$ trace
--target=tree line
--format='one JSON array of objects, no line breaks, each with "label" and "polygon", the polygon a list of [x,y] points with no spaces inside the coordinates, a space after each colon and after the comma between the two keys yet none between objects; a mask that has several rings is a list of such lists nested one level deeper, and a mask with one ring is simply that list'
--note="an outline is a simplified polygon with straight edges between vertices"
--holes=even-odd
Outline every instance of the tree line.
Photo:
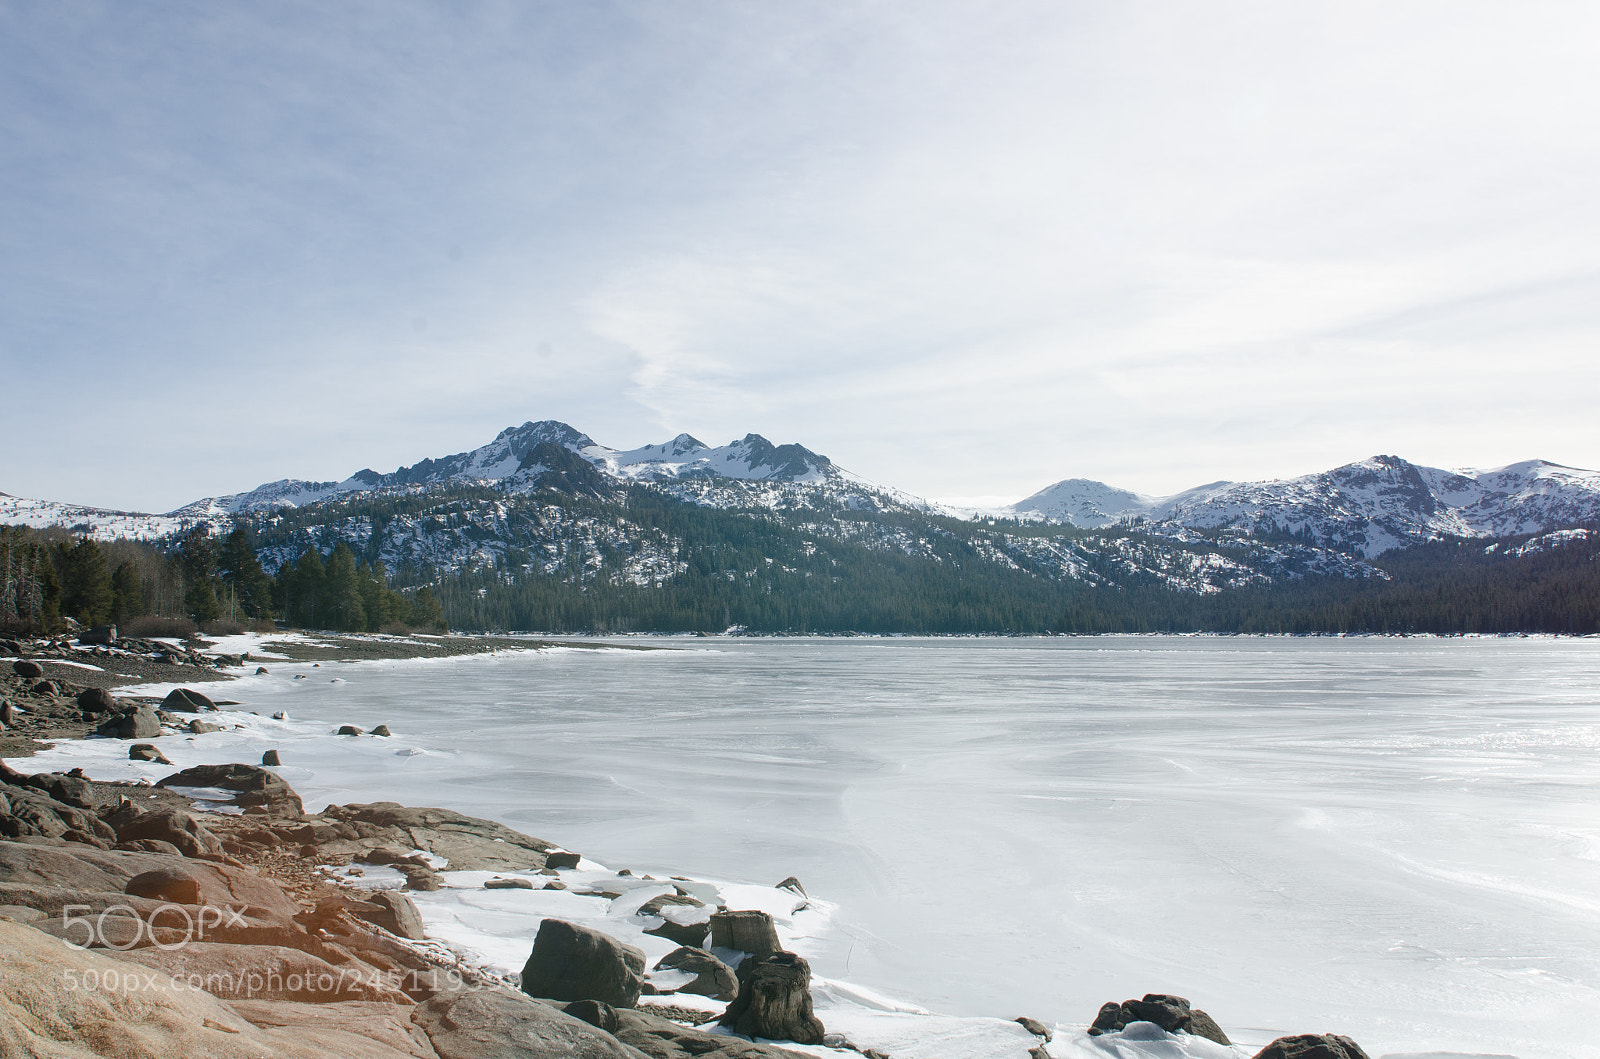
[{"label": "tree line", "polygon": [[325,561],[313,548],[271,577],[262,568],[248,527],[240,525],[219,541],[200,526],[174,542],[100,541],[59,530],[0,525],[0,632],[16,636],[57,633],[68,618],[86,627],[115,624],[128,636],[187,631],[189,627],[263,625],[270,630],[276,616],[304,626],[341,631],[364,631],[448,628],[440,604],[426,588],[407,596],[393,588],[381,563],[356,563],[348,546],[340,542]]}]

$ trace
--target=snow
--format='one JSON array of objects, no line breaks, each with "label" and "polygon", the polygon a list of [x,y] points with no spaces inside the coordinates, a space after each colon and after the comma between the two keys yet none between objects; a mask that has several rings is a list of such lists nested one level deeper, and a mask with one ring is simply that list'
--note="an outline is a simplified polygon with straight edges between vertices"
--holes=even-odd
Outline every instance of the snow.
[{"label": "snow", "polygon": [[[1600,981],[1600,838],[1591,799],[1600,775],[1600,640],[1383,640],[1131,637],[1047,640],[717,641],[716,650],[564,651],[341,665],[332,684],[328,668],[285,663],[226,685],[244,707],[207,716],[227,731],[160,740],[175,766],[259,758],[274,747],[308,806],[386,798],[480,814],[585,853],[578,875],[630,866],[639,888],[685,873],[737,903],[768,908],[817,974],[818,1005],[828,1027],[895,1054],[966,1058],[1025,1050],[1009,1018],[1025,1013],[1059,1028],[1052,1056],[1201,1055],[1199,1041],[1081,1035],[1100,1003],[1158,991],[1190,996],[1251,1053],[1282,1032],[1347,1032],[1373,1055],[1437,1052],[1570,1059],[1591,1055]],[[432,900],[439,934],[512,970],[525,958],[543,901],[626,934],[644,889],[615,902],[547,891],[481,891],[481,878],[464,875]],[[29,769],[83,766],[97,778],[157,779],[174,769],[126,759],[124,742],[87,739],[14,764]],[[391,724],[393,739],[331,737],[342,724]],[[813,895],[810,909],[768,884],[793,873]]]}]

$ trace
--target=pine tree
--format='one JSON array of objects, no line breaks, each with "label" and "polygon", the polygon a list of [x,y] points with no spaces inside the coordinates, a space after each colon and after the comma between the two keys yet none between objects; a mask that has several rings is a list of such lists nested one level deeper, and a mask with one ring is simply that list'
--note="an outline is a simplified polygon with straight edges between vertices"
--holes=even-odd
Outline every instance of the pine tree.
[{"label": "pine tree", "polygon": [[329,557],[326,567],[324,599],[328,626],[347,631],[360,631],[366,629],[366,617],[354,557],[348,545],[341,541]]},{"label": "pine tree", "polygon": [[271,616],[271,582],[262,568],[243,526],[237,526],[226,539],[218,556],[219,573],[230,589],[232,598],[240,612],[251,617]]},{"label": "pine tree", "polygon": [[103,553],[96,542],[85,535],[69,546],[64,542],[55,544],[51,555],[61,582],[61,607],[64,612],[86,626],[104,624],[112,610],[112,584]]},{"label": "pine tree", "polygon": [[124,622],[128,619],[145,613],[145,606],[140,578],[135,566],[132,562],[126,561],[118,565],[111,576],[112,594],[111,610],[109,620],[114,623]]}]

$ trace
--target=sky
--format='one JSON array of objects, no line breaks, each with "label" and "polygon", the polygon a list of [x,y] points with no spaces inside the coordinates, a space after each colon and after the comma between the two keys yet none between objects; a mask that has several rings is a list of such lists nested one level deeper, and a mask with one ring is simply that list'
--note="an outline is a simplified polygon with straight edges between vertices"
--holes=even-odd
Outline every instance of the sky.
[{"label": "sky", "polygon": [[0,492],[149,512],[287,477],[329,481],[474,448],[524,420],[561,419],[616,449],[663,441],[684,430],[715,446],[750,432],[807,446],[863,477],[928,497],[1022,496],[1068,476],[1160,495],[1217,479],[1254,480],[1310,473],[1383,452],[1437,467],[1493,466],[1530,458],[1600,468],[1600,5],[1581,3],[948,0],[428,3],[0,2]]}]

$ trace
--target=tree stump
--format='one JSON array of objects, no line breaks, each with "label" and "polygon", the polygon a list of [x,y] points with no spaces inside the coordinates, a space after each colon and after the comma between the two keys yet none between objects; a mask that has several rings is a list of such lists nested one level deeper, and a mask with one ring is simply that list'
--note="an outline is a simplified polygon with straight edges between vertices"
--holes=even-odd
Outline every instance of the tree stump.
[{"label": "tree stump", "polygon": [[790,1041],[801,1044],[820,1044],[825,1033],[824,1026],[814,1013],[809,988],[811,974],[807,961],[796,954],[780,951],[764,957],[753,957],[739,967],[740,992],[719,1021],[721,1025],[747,1036]]},{"label": "tree stump", "polygon": [[740,910],[714,913],[710,918],[712,947],[722,947],[750,953],[753,958],[760,958],[780,952],[781,948],[771,915],[757,910]]}]

